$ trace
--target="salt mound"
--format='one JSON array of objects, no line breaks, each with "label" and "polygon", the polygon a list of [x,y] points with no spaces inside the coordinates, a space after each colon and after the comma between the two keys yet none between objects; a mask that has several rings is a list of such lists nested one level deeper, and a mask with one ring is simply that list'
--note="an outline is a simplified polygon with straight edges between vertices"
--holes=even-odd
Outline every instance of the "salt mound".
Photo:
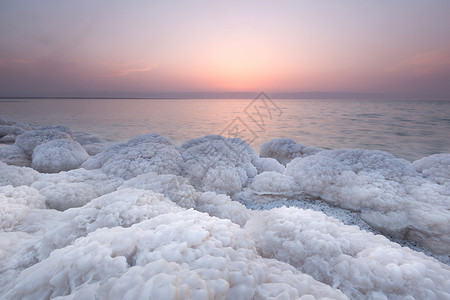
[{"label": "salt mound", "polygon": [[32,128],[27,124],[18,122],[6,116],[2,115],[0,115],[0,143],[5,143],[10,144],[14,143],[17,136],[25,132],[25,131],[32,130]]},{"label": "salt mound", "polygon": [[438,184],[423,177],[408,161],[396,158],[386,152],[355,149],[343,150],[323,151],[317,154],[303,158],[295,158],[286,168],[285,175],[292,176],[295,181],[295,185],[292,189],[300,188],[303,192],[320,197],[331,204],[354,211],[361,211],[361,217],[374,228],[392,236],[414,241],[436,253],[441,254],[447,253],[450,248],[450,216],[448,212],[448,201],[450,194],[448,187]]},{"label": "salt mound", "polygon": [[42,144],[53,140],[62,139],[67,139],[71,140],[71,136],[67,133],[58,129],[54,128],[48,129],[41,129],[26,132],[20,135],[16,138],[15,145],[23,149],[26,154],[32,155],[34,149],[38,146]]},{"label": "salt mound", "polygon": [[446,185],[450,185],[450,154],[446,154],[437,154],[426,157],[416,161],[412,163],[418,172],[422,173],[423,176],[429,179],[434,181],[439,184]]},{"label": "salt mound", "polygon": [[282,138],[271,140],[261,145],[260,150],[260,157],[274,158],[275,159],[285,166],[292,160],[297,157],[303,157],[315,154],[325,149],[320,148],[312,147],[297,143],[291,139]]},{"label": "salt mound", "polygon": [[30,156],[25,153],[22,149],[14,145],[2,145],[4,146],[0,146],[0,161],[10,165],[23,166],[30,166],[31,164],[31,160]]},{"label": "salt mound", "polygon": [[258,159],[257,155],[245,141],[238,139],[227,139],[221,136],[213,135],[192,139],[181,145],[180,151],[184,160],[183,171],[183,176],[188,177],[192,185],[196,188],[205,191],[214,191],[220,193],[232,194],[241,190],[243,186],[247,185],[250,179],[257,175],[257,170],[253,163],[253,161]]},{"label": "salt mound", "polygon": [[148,190],[162,194],[178,205],[185,208],[192,208],[195,206],[198,196],[196,190],[190,184],[186,178],[179,176],[169,174],[161,175],[151,172],[152,173],[143,174],[124,182],[122,186],[118,189],[129,188],[134,188]]},{"label": "salt mound", "polygon": [[50,173],[57,173],[62,171],[66,171],[77,168],[85,161],[89,158],[89,154],[85,150],[80,144],[72,140],[64,139],[56,139],[41,144],[34,149],[32,157],[32,167],[39,172]]},{"label": "salt mound", "polygon": [[120,177],[124,179],[130,179],[139,175],[151,172],[159,174],[179,174],[181,170],[182,157],[170,140],[156,134],[148,134],[131,140],[127,143],[122,143],[113,145],[107,148],[102,152],[87,160],[82,166],[87,169],[95,169],[100,168],[104,173]]},{"label": "salt mound", "polygon": [[258,174],[265,172],[276,172],[281,174],[284,173],[285,167],[276,160],[277,159],[271,158],[259,158],[255,160],[253,160],[253,163],[257,169]]},{"label": "salt mound", "polygon": [[[23,270],[45,259],[56,249],[63,248],[73,243],[76,239],[103,227],[127,227],[162,214],[181,210],[182,209],[159,194],[148,191],[133,189],[123,189],[95,199],[83,207],[69,209],[63,212],[59,212],[52,210],[44,210],[26,211],[20,221],[26,226],[17,225],[16,229],[35,234],[34,239],[25,247],[15,250],[15,254],[8,260],[0,263],[0,270],[7,272],[0,277],[0,295],[2,291],[2,285],[12,280]],[[49,214],[46,212],[54,212]]]},{"label": "salt mound", "polygon": [[103,151],[106,147],[102,140],[98,137],[89,133],[82,132],[78,131],[73,133],[74,139],[78,143],[83,146],[88,154],[92,156],[97,154]]},{"label": "salt mound", "polygon": [[23,219],[35,208],[45,208],[44,202],[45,198],[35,189],[27,186],[14,187],[10,186],[0,187],[0,231],[11,231],[15,230],[15,227],[22,223]]},{"label": "salt mound", "polygon": [[124,181],[120,178],[109,176],[98,170],[86,170],[81,168],[74,170],[52,174],[42,174],[30,168],[24,167],[10,166],[0,162],[0,186],[10,185],[15,186],[20,186],[24,185],[33,187],[39,191],[41,195],[45,197],[45,202],[47,207],[59,210],[65,210],[69,208],[82,206],[97,197],[115,191]]},{"label": "salt mound", "polygon": [[264,257],[272,258],[289,263],[302,272],[311,275],[317,280],[339,289],[351,299],[410,299],[450,299],[450,268],[431,258],[389,241],[382,236],[362,231],[356,226],[348,226],[322,213],[294,208],[280,208],[267,211],[258,211],[253,218],[247,222],[246,229],[254,240],[259,253]]},{"label": "salt mound", "polygon": [[[87,133],[73,132],[66,126],[51,126],[33,130],[12,120],[0,117],[0,131],[16,140],[15,145],[0,146],[0,293],[5,299],[66,297],[82,299],[95,297],[134,299],[138,297],[171,298],[183,296],[187,298],[306,299],[325,297],[336,299],[450,299],[450,268],[434,259],[389,241],[385,237],[366,232],[355,226],[348,226],[321,213],[295,208],[280,208],[267,211],[250,210],[237,201],[250,202],[252,207],[273,207],[269,202],[287,204],[292,200],[327,207],[323,212],[339,217],[347,212],[367,228],[380,231],[387,235],[416,242],[436,253],[447,255],[450,248],[449,206],[450,192],[450,154],[434,155],[411,163],[383,152],[356,149],[329,151],[305,146],[286,139],[273,140],[263,145],[261,159],[244,140],[212,136],[193,139],[176,148],[169,139],[156,134],[145,135],[105,148],[100,139]],[[46,173],[40,173],[31,168],[9,165],[1,161],[25,166],[31,156],[33,168]],[[90,158],[84,149],[97,154]]]},{"label": "salt mound", "polygon": [[[73,245],[53,252],[49,258],[25,270],[9,284],[4,294],[6,298],[49,298],[68,295],[75,298],[98,297],[125,299],[134,299],[138,297],[164,299],[177,298],[181,295],[195,299],[268,299],[272,298],[297,299],[301,296],[310,295],[308,299],[327,297],[335,299],[347,299],[341,292],[314,280],[310,277],[300,273],[287,264],[262,258],[254,253],[253,244],[239,227],[226,220],[219,220],[191,210],[163,214],[128,228],[117,227],[100,229],[86,237],[78,239]],[[32,285],[26,283],[33,281]]]},{"label": "salt mound", "polygon": [[99,196],[115,191],[117,187],[121,185],[123,181],[119,178],[114,177],[110,177],[97,170],[76,169],[71,171],[54,174],[42,174],[39,179],[32,183],[31,186],[37,189],[46,199],[46,203],[47,207],[63,211],[69,208],[80,207],[91,201]]},{"label": "salt mound", "polygon": [[39,172],[27,167],[20,167],[6,164],[0,161],[0,186],[11,185],[16,187],[17,186],[25,185],[29,186],[41,176]]}]

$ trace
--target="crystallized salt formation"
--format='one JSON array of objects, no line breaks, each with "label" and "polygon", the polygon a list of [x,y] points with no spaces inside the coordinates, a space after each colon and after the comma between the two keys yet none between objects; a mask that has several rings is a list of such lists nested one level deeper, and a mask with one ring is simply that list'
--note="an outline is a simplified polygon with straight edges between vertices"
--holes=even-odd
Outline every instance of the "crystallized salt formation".
[{"label": "crystallized salt formation", "polygon": [[262,256],[288,262],[302,272],[311,275],[317,280],[339,289],[352,299],[395,299],[408,296],[417,299],[448,299],[450,295],[450,268],[426,256],[391,242],[382,236],[362,231],[358,227],[344,225],[338,221],[322,213],[294,208],[281,208],[259,212],[247,223],[246,228],[253,239],[259,252]]},{"label": "crystallized salt formation", "polygon": [[318,195],[329,203],[352,210],[361,211],[361,217],[373,227],[394,237],[400,237],[417,242],[434,252],[444,254],[450,249],[450,221],[449,204],[450,190],[447,185],[442,185],[425,178],[415,170],[412,164],[405,160],[396,158],[386,152],[363,150],[336,150],[332,151],[323,151],[315,155],[296,159],[287,166],[285,174],[293,177],[297,185],[304,191],[314,195]]},{"label": "crystallized salt formation", "polygon": [[77,168],[85,161],[89,158],[89,155],[83,147],[78,143],[74,141],[65,139],[57,139],[41,144],[34,149],[32,157],[32,167],[39,172],[48,173],[57,173],[62,171],[66,171]]},{"label": "crystallized salt formation", "polygon": [[296,143],[293,139],[274,139],[263,144],[260,148],[260,157],[274,158],[282,164],[285,165],[295,158],[298,157],[303,157],[315,154],[325,149],[320,148],[311,147]]},{"label": "crystallized salt formation", "polygon": [[[273,260],[263,258],[255,253],[253,243],[239,227],[227,220],[220,220],[192,210],[184,210],[160,215],[127,228],[120,227],[103,228],[75,241],[73,245],[52,252],[48,258],[25,270],[9,284],[4,294],[8,298],[21,298],[26,296],[37,299],[68,295],[77,298],[105,297],[109,299],[135,299],[136,297],[148,299],[175,299],[180,297],[188,299],[267,299],[279,297],[286,299],[297,299],[301,296],[310,295],[311,299],[325,297],[336,299],[348,299],[340,291],[323,284],[306,275],[302,274],[287,264]],[[26,284],[33,280],[33,285]]]},{"label": "crystallized salt formation", "polygon": [[221,193],[233,194],[240,191],[242,187],[247,185],[253,177],[257,174],[257,170],[253,162],[258,159],[257,155],[246,142],[240,139],[227,139],[221,136],[213,135],[192,139],[182,145],[180,150],[184,161],[183,170],[183,176],[188,177],[191,183],[195,188],[207,191],[213,191]]},{"label": "crystallized salt formation", "polygon": [[[210,136],[190,140],[178,147],[168,139],[156,134],[149,134],[108,146],[99,138],[84,132],[74,132],[66,126],[48,126],[35,129],[5,117],[0,117],[0,134],[15,145],[0,145],[0,299],[46,299],[60,296],[64,299],[106,298],[111,299],[170,299],[174,298],[221,299],[450,299],[450,289],[449,244],[450,154],[433,155],[411,163],[383,152],[355,149],[331,151],[302,145],[287,139],[272,140],[261,146],[261,158],[244,140]],[[392,242],[377,232],[401,239],[414,241],[431,250],[424,252],[446,263]],[[327,214],[341,219],[354,218],[361,227],[345,225]],[[295,203],[301,207],[319,209],[324,213],[293,207],[272,208]],[[244,205],[265,210],[249,210]]]},{"label": "crystallized salt formation", "polygon": [[154,172],[160,174],[171,174],[178,175],[181,170],[181,165],[182,159],[180,154],[177,149],[170,140],[156,134],[148,134],[133,139],[126,143],[122,143],[111,145],[101,152],[87,160],[82,166],[87,169],[101,169],[105,174],[117,176],[126,179],[130,179],[139,175],[150,172]]},{"label": "crystallized salt formation", "polygon": [[14,143],[17,136],[25,132],[25,131],[32,130],[32,127],[27,124],[18,122],[6,116],[2,115],[0,115],[0,143],[12,144]]},{"label": "crystallized salt formation", "polygon": [[10,165],[23,166],[30,166],[31,164],[31,156],[26,154],[22,149],[14,145],[5,145],[0,147],[0,161]]}]

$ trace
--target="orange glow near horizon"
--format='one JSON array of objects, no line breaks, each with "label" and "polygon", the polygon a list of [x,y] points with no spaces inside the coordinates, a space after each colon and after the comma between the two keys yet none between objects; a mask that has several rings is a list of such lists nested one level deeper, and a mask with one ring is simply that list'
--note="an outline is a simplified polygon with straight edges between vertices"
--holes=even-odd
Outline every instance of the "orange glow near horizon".
[{"label": "orange glow near horizon", "polygon": [[424,94],[450,95],[450,45],[448,37],[450,2],[439,0],[433,6],[417,0],[382,5],[374,2],[366,2],[355,5],[326,2],[294,2],[281,6],[271,1],[196,4],[188,2],[165,3],[143,3],[137,8],[122,2],[109,3],[101,0],[94,4],[56,2],[52,0],[43,0],[38,3],[28,4],[5,0],[0,15],[0,95],[59,95],[96,92],[120,93],[137,92],[150,94],[154,92],[214,92],[277,91],[281,92],[328,91]]}]

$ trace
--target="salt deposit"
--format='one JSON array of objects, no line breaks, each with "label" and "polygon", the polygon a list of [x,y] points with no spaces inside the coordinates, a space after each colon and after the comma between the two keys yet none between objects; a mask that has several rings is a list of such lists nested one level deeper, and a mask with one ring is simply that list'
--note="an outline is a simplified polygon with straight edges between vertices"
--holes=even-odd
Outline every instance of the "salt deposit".
[{"label": "salt deposit", "polygon": [[[82,132],[74,132],[66,126],[48,126],[37,129],[5,117],[0,117],[0,138],[10,136],[15,145],[0,146],[0,293],[4,299],[92,298],[125,299],[147,298],[158,299],[187,298],[212,299],[450,299],[450,269],[449,264],[450,234],[450,154],[433,155],[411,163],[384,152],[358,149],[328,150],[306,146],[287,139],[270,140],[261,147],[261,157],[243,140],[212,136],[193,139],[177,147],[168,139],[156,134],[149,134],[108,146],[98,137]],[[412,247],[401,247],[395,240]]]}]

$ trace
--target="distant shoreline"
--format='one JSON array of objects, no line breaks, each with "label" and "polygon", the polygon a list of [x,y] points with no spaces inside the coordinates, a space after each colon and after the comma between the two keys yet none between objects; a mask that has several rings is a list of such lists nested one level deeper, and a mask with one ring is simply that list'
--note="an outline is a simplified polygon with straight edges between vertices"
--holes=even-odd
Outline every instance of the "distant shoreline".
[{"label": "distant shoreline", "polygon": [[[216,97],[207,97],[201,96],[197,97],[193,96],[187,96],[185,97],[0,97],[0,102],[9,102],[4,100],[33,100],[31,99],[42,100],[46,99],[53,100],[87,100],[91,99],[102,100],[122,100],[126,99],[135,100],[191,100],[195,99],[202,100],[224,100],[243,99],[247,100],[254,99],[254,97]],[[276,95],[272,97],[272,99],[293,100],[334,100],[338,101],[345,100],[374,101],[439,101],[445,102],[450,101],[450,98],[425,98],[427,97],[419,98],[391,98],[375,97],[371,98],[359,97],[326,97],[322,96],[312,97],[277,97]],[[10,101],[15,102],[17,101]]]}]

